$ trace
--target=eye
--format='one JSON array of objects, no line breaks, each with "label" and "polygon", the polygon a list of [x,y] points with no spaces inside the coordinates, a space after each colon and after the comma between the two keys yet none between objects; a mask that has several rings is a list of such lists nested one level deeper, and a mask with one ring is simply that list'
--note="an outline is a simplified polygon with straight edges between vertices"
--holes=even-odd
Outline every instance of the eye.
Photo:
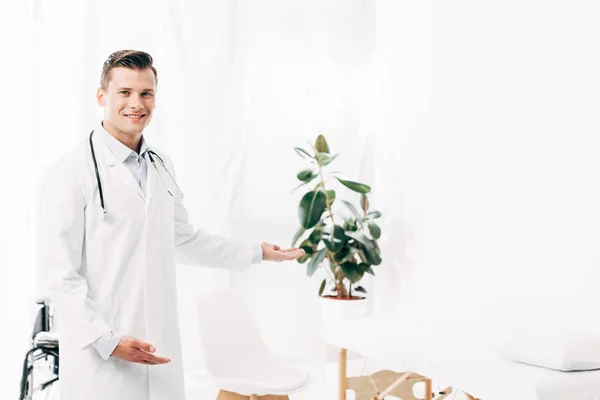
[{"label": "eye", "polygon": [[122,90],[124,91],[120,91],[119,94],[125,94],[125,95],[130,93],[128,92],[130,91]]},{"label": "eye", "polygon": [[149,92],[143,92],[142,95],[145,96],[149,97],[153,96],[153,93]]}]

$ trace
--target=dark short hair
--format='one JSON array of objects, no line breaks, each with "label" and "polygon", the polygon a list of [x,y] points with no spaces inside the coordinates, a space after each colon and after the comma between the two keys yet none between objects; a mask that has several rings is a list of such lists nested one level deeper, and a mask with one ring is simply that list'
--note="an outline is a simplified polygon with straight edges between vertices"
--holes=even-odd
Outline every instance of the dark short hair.
[{"label": "dark short hair", "polygon": [[151,55],[142,51],[130,50],[121,50],[113,53],[106,60],[103,65],[100,84],[102,89],[106,89],[110,80],[110,74],[111,70],[118,67],[122,67],[141,70],[150,68],[153,72],[157,83],[157,72],[153,65],[153,59]]}]

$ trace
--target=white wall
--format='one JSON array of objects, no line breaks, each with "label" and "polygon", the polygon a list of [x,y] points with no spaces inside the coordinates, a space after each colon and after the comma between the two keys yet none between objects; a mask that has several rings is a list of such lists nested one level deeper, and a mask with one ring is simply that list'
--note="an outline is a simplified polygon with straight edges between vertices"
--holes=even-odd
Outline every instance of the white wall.
[{"label": "white wall", "polygon": [[[598,118],[600,79],[597,73],[600,60],[593,48],[600,32],[594,16],[598,15],[598,6],[592,1],[563,2],[513,1],[492,4],[473,1],[404,3],[378,2],[378,43],[384,48],[381,63],[386,67],[390,84],[381,97],[390,113],[381,113],[382,139],[393,148],[396,204],[407,260],[398,264],[399,274],[412,278],[410,290],[416,292],[412,298],[433,317],[453,317],[493,329],[511,319],[535,312],[564,318],[581,325],[595,323],[594,312],[598,299],[595,287],[598,276],[599,203],[600,189]],[[393,284],[386,282],[384,290],[394,291]]]}]

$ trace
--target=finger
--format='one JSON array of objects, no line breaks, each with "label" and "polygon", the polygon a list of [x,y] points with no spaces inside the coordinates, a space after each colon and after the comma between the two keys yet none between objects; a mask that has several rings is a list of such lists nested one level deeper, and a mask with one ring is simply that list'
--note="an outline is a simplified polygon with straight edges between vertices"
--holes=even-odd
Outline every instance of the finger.
[{"label": "finger", "polygon": [[156,356],[149,353],[141,352],[140,356],[139,356],[141,360],[149,362],[155,364],[164,364],[170,362],[170,359],[169,359],[165,357]]},{"label": "finger", "polygon": [[277,252],[277,259],[278,261],[287,260],[294,260],[300,257],[304,254],[304,250],[300,249],[296,249],[296,250],[291,249],[286,252],[283,251]]},{"label": "finger", "polygon": [[152,363],[147,361],[139,360],[141,361],[136,361],[137,363],[145,365],[155,365]]},{"label": "finger", "polygon": [[275,250],[280,250],[280,246],[276,245],[274,245],[273,248]]},{"label": "finger", "polygon": [[292,250],[286,253],[284,253],[288,260],[292,260],[296,259],[300,257],[304,254],[304,251],[300,249],[296,250]]},{"label": "finger", "polygon": [[291,248],[287,249],[284,249],[278,250],[283,253],[287,253],[300,250],[304,251],[304,250],[296,248]]},{"label": "finger", "polygon": [[302,249],[290,249],[287,251],[283,251],[279,253],[286,257],[290,257],[297,258],[303,255],[306,252]]},{"label": "finger", "polygon": [[146,352],[153,353],[156,351],[156,348],[152,345],[137,339],[132,342],[131,346],[138,349],[142,350]]}]

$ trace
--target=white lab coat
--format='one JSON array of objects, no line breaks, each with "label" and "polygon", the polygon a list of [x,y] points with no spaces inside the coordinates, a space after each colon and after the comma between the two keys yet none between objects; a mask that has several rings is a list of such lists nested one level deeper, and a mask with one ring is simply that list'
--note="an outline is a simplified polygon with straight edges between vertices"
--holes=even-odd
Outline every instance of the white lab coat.
[{"label": "white lab coat", "polygon": [[[243,269],[252,263],[253,248],[195,230],[188,220],[188,214],[182,202],[174,199],[167,192],[152,163],[148,162],[147,193],[146,197],[128,169],[114,158],[108,148],[94,134],[94,145],[107,213],[104,220],[89,145],[87,138],[50,168],[43,185],[39,218],[39,259],[49,295],[54,302],[60,331],[60,400],[177,400],[185,398],[177,304],[175,264],[179,263]],[[112,357],[105,362],[90,344],[110,330],[154,344],[157,355],[168,357],[172,360],[170,364],[150,366],[126,362]],[[162,153],[157,151],[173,175],[174,171],[170,159]]]}]

